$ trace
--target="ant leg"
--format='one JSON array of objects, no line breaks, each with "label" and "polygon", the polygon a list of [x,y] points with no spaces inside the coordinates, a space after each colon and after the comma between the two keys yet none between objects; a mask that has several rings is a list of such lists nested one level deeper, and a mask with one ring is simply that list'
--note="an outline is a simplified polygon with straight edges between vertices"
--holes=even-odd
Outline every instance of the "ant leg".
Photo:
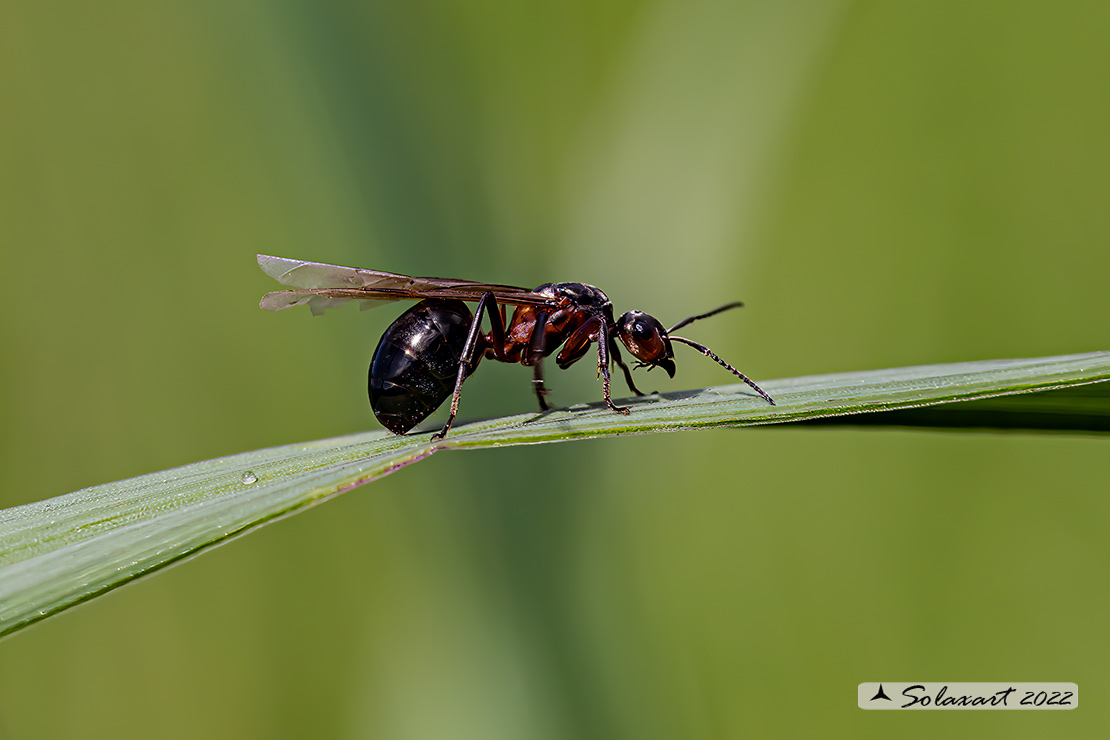
[{"label": "ant leg", "polygon": [[[492,292],[486,292],[480,300],[474,314],[465,345],[460,357],[458,370],[448,418],[442,429],[431,436],[432,440],[443,439],[448,432],[457,414],[463,382],[473,370],[480,355],[476,357],[478,346],[485,343],[481,335],[481,323],[483,311],[490,315],[493,326],[491,333],[493,337],[496,351],[504,349],[504,326],[499,313],[496,309],[496,299]],[[496,347],[499,338],[500,347]]]},{"label": "ant leg", "polygon": [[522,361],[524,365],[532,365],[534,369],[533,386],[542,412],[551,409],[544,397],[550,393],[545,386],[542,369],[542,361],[545,354],[546,334],[548,311],[541,309],[537,309],[535,317],[535,324],[530,339],[526,355]]},{"label": "ant leg", "polygon": [[627,384],[630,390],[638,396],[646,395],[638,389],[634,384],[630,370],[627,365],[623,362],[618,348],[615,342],[610,339],[610,351],[615,362],[622,370]]},{"label": "ant leg", "polygon": [[505,361],[506,353],[505,339],[506,331],[505,319],[503,306],[499,307],[492,293],[487,292],[483,297],[483,301],[480,301],[475,313],[479,316],[483,308],[483,302],[486,296],[490,296],[490,303],[484,306],[490,319],[491,329],[489,336],[488,348],[492,350],[492,358],[501,361]]},{"label": "ant leg", "polygon": [[534,368],[533,386],[538,400],[541,411],[548,411],[550,407],[545,400],[545,396],[550,392],[545,387],[542,369],[542,359],[536,361]]},{"label": "ant leg", "polygon": [[607,329],[606,323],[601,320],[598,339],[598,368],[602,378],[604,400],[608,408],[616,413],[629,414],[629,408],[615,405],[611,398],[610,383],[610,373],[609,369],[610,361],[608,349],[611,341]]}]

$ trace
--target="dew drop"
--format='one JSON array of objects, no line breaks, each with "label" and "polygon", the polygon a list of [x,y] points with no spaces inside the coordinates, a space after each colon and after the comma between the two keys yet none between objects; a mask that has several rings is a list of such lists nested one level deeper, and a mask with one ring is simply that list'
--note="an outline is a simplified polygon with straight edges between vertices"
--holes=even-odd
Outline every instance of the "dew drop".
[{"label": "dew drop", "polygon": [[251,485],[257,482],[258,478],[253,471],[246,471],[242,476],[241,480],[244,485]]}]

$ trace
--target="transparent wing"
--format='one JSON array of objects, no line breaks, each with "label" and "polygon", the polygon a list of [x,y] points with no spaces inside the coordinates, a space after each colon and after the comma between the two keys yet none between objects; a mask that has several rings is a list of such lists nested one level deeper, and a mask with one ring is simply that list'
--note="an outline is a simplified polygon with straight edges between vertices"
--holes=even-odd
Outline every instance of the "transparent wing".
[{"label": "transparent wing", "polygon": [[493,292],[499,302],[514,305],[543,305],[547,301],[526,288],[443,278],[415,277],[367,269],[346,267],[259,254],[257,259],[261,269],[280,283],[295,289],[267,293],[260,302],[260,308],[276,311],[299,305],[308,305],[314,315],[352,300],[361,300],[363,309],[398,300],[432,298],[450,298],[477,302],[485,292]]}]

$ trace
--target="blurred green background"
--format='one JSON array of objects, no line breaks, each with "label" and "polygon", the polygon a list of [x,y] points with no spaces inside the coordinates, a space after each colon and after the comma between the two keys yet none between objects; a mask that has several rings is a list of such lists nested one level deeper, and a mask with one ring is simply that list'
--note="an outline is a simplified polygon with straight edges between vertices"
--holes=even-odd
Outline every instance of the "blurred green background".
[{"label": "blurred green background", "polygon": [[[16,0],[0,9],[0,243],[3,249],[0,504],[10,506],[210,457],[375,428],[365,397],[365,369],[378,337],[400,310],[262,313],[256,300],[275,285],[255,267],[255,252],[388,270],[522,284],[575,279],[601,285],[620,311],[641,307],[668,323],[739,297],[748,305],[689,331],[756,379],[907,365],[1109,349],[1110,6],[1105,3],[683,3],[672,0],[561,3],[296,1],[34,3]],[[1079,437],[769,428],[648,436],[468,453],[445,453],[0,642],[0,736],[18,738],[585,738],[1046,736],[1099,737],[1109,723],[1106,441]],[[1078,681],[1086,705],[1073,713],[865,713],[855,706],[855,685],[876,680]],[[528,370],[488,362],[466,388],[462,419],[533,409]],[[672,390],[732,382],[716,365],[686,351],[674,379],[640,375],[647,389]],[[600,391],[588,362],[548,376],[556,404],[598,400]]]}]

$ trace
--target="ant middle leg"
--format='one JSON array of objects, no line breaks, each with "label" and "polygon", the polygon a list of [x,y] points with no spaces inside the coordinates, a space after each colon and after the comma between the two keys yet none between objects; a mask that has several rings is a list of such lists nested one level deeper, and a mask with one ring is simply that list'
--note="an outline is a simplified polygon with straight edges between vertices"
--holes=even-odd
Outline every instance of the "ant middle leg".
[{"label": "ant middle leg", "polygon": [[544,398],[550,393],[545,385],[542,367],[542,363],[546,352],[546,338],[548,311],[541,308],[536,311],[534,325],[525,354],[521,361],[525,365],[531,365],[533,369],[533,386],[541,411],[547,411],[551,408]]},{"label": "ant middle leg", "polygon": [[544,398],[550,393],[545,386],[542,368],[542,359],[535,361],[534,367],[533,388],[537,397],[541,411],[549,411],[550,407]]}]

